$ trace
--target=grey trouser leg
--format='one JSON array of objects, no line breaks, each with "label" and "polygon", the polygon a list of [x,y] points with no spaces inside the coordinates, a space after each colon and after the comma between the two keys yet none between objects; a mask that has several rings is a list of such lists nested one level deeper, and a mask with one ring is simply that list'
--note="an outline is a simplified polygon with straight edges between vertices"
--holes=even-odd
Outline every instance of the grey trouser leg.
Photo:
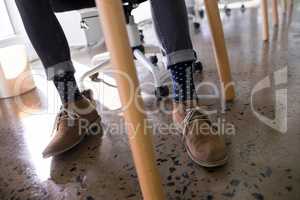
[{"label": "grey trouser leg", "polygon": [[49,80],[53,78],[56,74],[62,73],[66,71],[75,72],[74,66],[71,61],[70,50],[65,36],[63,30],[54,14],[54,12],[50,3],[50,0],[15,0],[16,4],[18,8],[28,35],[31,41],[45,68],[47,76]]},{"label": "grey trouser leg", "polygon": [[151,0],[153,20],[158,37],[165,51],[167,58],[167,65],[170,66],[179,63],[189,61],[196,61],[196,55],[194,50],[192,44],[189,31],[188,17],[185,2],[184,0]]}]

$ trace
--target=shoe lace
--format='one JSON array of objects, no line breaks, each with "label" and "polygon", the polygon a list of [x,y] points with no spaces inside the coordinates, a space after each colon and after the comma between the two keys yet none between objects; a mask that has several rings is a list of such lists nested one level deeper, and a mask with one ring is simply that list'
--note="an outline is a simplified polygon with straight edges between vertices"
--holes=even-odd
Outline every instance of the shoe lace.
[{"label": "shoe lace", "polygon": [[61,106],[60,110],[57,116],[56,116],[54,125],[53,130],[51,136],[52,136],[56,129],[56,131],[57,131],[62,120],[69,119],[71,119],[73,121],[80,118],[79,114],[78,114],[74,111],[63,106]]},{"label": "shoe lace", "polygon": [[183,121],[183,135],[182,139],[183,141],[185,140],[188,133],[188,131],[187,130],[189,125],[195,120],[200,120],[207,123],[211,126],[212,124],[208,117],[204,114],[203,113],[202,114],[203,110],[198,108],[199,109],[195,108],[193,109],[189,109],[187,114],[184,120]]}]

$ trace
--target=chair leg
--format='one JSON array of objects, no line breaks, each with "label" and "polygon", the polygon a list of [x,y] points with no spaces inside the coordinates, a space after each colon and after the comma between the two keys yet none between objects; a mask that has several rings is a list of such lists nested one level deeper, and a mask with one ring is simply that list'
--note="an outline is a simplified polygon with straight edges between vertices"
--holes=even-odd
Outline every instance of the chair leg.
[{"label": "chair leg", "polygon": [[283,13],[286,13],[287,11],[288,4],[287,0],[283,0]]},{"label": "chair leg", "polygon": [[292,14],[293,6],[293,0],[288,0],[287,5],[287,9],[288,15],[291,15]]},{"label": "chair leg", "polygon": [[212,37],[212,42],[214,47],[214,51],[218,68],[219,75],[222,87],[222,91],[226,101],[230,101],[234,100],[235,96],[234,86],[232,81],[229,60],[225,43],[224,34],[221,20],[218,5],[217,0],[204,0],[207,15],[211,31]]},{"label": "chair leg", "polygon": [[279,17],[278,16],[278,0],[272,0],[272,10],[273,22],[273,26],[278,26]]},{"label": "chair leg", "polygon": [[263,39],[264,41],[268,41],[269,39],[269,26],[268,11],[268,4],[267,0],[261,0],[262,18],[263,16]]},{"label": "chair leg", "polygon": [[141,110],[144,108],[143,102],[140,95],[134,93],[138,90],[138,82],[131,48],[129,47],[129,43],[125,25],[125,19],[122,7],[121,0],[96,0],[108,49],[111,55],[111,61],[113,68],[116,72],[115,77],[117,83],[121,101],[124,109],[124,114],[126,122],[130,145],[143,196],[145,200],[164,200],[165,198],[161,181],[157,167],[155,163],[153,146],[152,143],[152,136],[145,125],[145,116]]}]

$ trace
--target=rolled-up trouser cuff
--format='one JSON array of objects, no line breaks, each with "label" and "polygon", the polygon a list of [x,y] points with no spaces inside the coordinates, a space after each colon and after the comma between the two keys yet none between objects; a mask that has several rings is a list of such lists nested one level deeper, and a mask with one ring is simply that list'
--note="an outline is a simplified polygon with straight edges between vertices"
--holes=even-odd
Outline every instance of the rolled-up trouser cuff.
[{"label": "rolled-up trouser cuff", "polygon": [[166,55],[167,62],[167,66],[169,67],[176,64],[189,61],[196,61],[197,59],[197,57],[195,51],[192,49],[186,49],[182,50],[176,51]]},{"label": "rolled-up trouser cuff", "polygon": [[72,61],[64,61],[66,62],[61,62],[57,64],[53,65],[49,67],[47,67],[46,71],[48,81],[49,80],[53,80],[54,76],[62,74],[66,72],[74,72],[75,74],[75,69],[73,65]]}]

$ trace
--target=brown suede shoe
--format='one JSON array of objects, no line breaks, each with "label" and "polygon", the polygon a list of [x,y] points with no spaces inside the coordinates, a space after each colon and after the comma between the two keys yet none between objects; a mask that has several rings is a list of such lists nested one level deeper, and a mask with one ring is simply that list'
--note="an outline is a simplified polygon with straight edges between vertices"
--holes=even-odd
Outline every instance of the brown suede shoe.
[{"label": "brown suede shoe", "polygon": [[[177,104],[175,104],[175,113],[173,116],[175,122],[181,122],[180,126],[183,130],[183,142],[186,148],[188,154],[191,159],[196,163],[203,167],[216,167],[221,166],[226,164],[228,159],[224,137],[220,135],[217,129],[213,127],[207,116],[202,113],[200,109],[194,109],[196,108],[188,109],[185,108],[189,107],[195,107],[196,104],[190,102],[188,106]],[[184,120],[180,120],[183,118],[177,116],[185,116]]]},{"label": "brown suede shoe", "polygon": [[95,107],[91,101],[84,97],[81,100],[62,106],[61,110],[56,119],[53,132],[53,137],[51,141],[46,148],[43,153],[43,157],[46,158],[59,155],[71,149],[77,145],[83,140],[86,135],[91,134],[91,135],[102,134],[101,119]]}]

